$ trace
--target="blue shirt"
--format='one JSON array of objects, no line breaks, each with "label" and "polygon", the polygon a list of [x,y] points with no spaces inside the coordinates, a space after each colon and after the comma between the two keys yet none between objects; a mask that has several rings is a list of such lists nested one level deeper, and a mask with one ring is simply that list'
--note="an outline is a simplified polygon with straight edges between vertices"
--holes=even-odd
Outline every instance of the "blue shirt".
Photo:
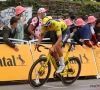
[{"label": "blue shirt", "polygon": [[81,39],[85,39],[90,40],[92,35],[91,32],[90,25],[89,24],[85,24],[81,29],[80,27],[80,37]]}]

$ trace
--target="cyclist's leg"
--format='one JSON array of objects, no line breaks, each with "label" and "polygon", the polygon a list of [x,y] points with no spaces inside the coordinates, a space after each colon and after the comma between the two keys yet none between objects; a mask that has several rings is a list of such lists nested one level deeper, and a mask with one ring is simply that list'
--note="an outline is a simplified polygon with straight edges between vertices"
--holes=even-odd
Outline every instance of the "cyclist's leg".
[{"label": "cyclist's leg", "polygon": [[[61,66],[65,66],[64,62],[63,53],[63,48],[62,50],[61,46],[60,44],[57,48],[57,51],[59,55],[60,59],[60,64]],[[68,29],[67,29],[63,31],[62,34],[62,40],[67,36],[70,34],[70,30]],[[66,39],[67,39],[67,38],[66,37]]]},{"label": "cyclist's leg", "polygon": [[59,63],[59,56],[56,50],[55,50],[53,54],[54,55],[56,60],[58,60]]},{"label": "cyclist's leg", "polygon": [[52,46],[53,45],[56,43],[57,39],[57,37],[56,32],[52,31],[50,31],[50,38],[52,42]]},{"label": "cyclist's leg", "polygon": [[60,65],[57,71],[55,72],[58,73],[59,73],[63,71],[65,67],[63,54],[62,50],[61,45],[60,45],[56,47],[57,52],[59,56],[60,61],[59,62]]},{"label": "cyclist's leg", "polygon": [[[52,31],[50,31],[50,38],[53,46],[56,42],[57,40],[57,37],[56,32]],[[59,62],[59,56],[56,50],[54,53],[54,55],[57,61],[58,60]]]},{"label": "cyclist's leg", "polygon": [[[59,55],[59,59],[60,61],[59,60],[60,64],[59,62],[60,65],[57,71],[55,72],[58,73],[62,72],[65,66],[63,57],[63,53],[60,45],[56,47],[56,52],[55,53]],[[53,46],[57,41],[58,39],[56,33],[57,32],[52,31],[50,35],[50,37],[52,41]],[[58,58],[57,56],[56,58]]]},{"label": "cyclist's leg", "polygon": [[[60,61],[60,65],[57,71],[55,72],[58,73],[62,72],[65,67],[63,54],[63,51],[60,45],[56,47],[56,49],[59,55]],[[66,36],[67,35],[71,33],[68,31],[67,30],[66,28],[66,30],[62,32],[62,41]]]}]

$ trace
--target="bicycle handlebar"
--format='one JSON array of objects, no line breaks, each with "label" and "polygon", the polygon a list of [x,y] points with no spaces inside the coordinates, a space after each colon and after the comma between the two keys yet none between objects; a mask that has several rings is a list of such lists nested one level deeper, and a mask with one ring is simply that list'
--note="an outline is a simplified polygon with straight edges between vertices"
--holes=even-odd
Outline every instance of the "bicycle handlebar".
[{"label": "bicycle handlebar", "polygon": [[38,45],[37,50],[38,52],[42,52],[41,51],[39,48],[39,47],[43,47],[45,49],[51,49],[43,45]]},{"label": "bicycle handlebar", "polygon": [[[40,47],[43,47],[45,49],[50,49],[50,48],[40,44],[39,46],[38,44],[37,51],[40,52],[42,51],[38,48]],[[75,42],[70,42],[71,46],[70,44],[69,51],[72,46],[73,44],[75,47]]]}]

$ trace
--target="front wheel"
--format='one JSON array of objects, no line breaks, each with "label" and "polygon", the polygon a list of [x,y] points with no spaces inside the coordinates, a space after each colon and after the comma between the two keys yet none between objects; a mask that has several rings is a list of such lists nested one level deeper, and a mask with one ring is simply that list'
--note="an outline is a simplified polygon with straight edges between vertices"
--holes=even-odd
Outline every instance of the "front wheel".
[{"label": "front wheel", "polygon": [[81,64],[80,60],[76,57],[73,57],[69,58],[69,64],[67,60],[65,63],[66,66],[63,72],[64,73],[65,73],[62,77],[61,75],[61,80],[64,85],[69,85],[75,82],[78,78],[80,74],[81,70]]},{"label": "front wheel", "polygon": [[36,61],[35,62],[31,67],[29,73],[28,78],[29,82],[32,87],[40,87],[41,86],[47,81],[51,71],[51,65],[49,61],[46,65],[45,61],[46,63],[47,59],[46,58],[42,58],[40,59],[39,59]]}]

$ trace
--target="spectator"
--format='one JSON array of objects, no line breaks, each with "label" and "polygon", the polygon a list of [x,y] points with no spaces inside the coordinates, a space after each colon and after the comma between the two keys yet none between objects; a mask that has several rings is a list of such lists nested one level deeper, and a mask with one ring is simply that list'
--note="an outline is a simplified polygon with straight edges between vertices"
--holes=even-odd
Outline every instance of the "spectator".
[{"label": "spectator", "polygon": [[65,19],[64,21],[67,26],[67,31],[69,35],[70,33],[70,27],[72,24],[72,23],[69,19]]},{"label": "spectator", "polygon": [[75,42],[76,42],[84,48],[86,48],[85,44],[84,44],[82,39],[80,37],[80,31],[83,26],[84,26],[85,22],[80,18],[79,17],[76,21],[75,26],[77,27],[77,31],[75,32],[74,33],[73,38]]},{"label": "spectator", "polygon": [[16,28],[16,33],[14,37],[14,38],[23,40],[24,38],[24,22],[26,18],[24,17],[21,21],[21,17],[23,13],[25,10],[25,8],[21,6],[17,6],[15,9],[16,17],[17,15],[20,19],[20,20]]},{"label": "spectator", "polygon": [[94,16],[89,16],[88,19],[88,23],[83,26],[80,31],[80,35],[81,39],[83,39],[85,44],[89,47],[92,47],[90,48],[95,49],[95,46],[93,45],[97,45],[98,47],[98,44],[95,34],[93,27],[95,23],[96,19]]},{"label": "spectator", "polygon": [[69,27],[73,24],[72,23],[69,19],[65,19],[64,21],[68,28]]},{"label": "spectator", "polygon": [[94,30],[96,34],[96,36],[98,40],[99,43],[100,41],[100,19],[97,19],[96,24],[94,28]]},{"label": "spectator", "polygon": [[[70,33],[70,38],[73,38],[75,42],[76,42],[84,48],[86,48],[85,44],[84,44],[80,38],[80,30],[83,25],[84,27],[85,22],[80,18],[79,17],[76,21],[75,26],[77,27],[77,31],[76,28],[74,29],[72,33]],[[65,22],[68,26],[69,27],[72,23],[71,24],[70,20],[66,19]]]},{"label": "spectator", "polygon": [[87,24],[88,20],[88,16],[87,15],[83,15],[85,16],[82,16],[83,21]]},{"label": "spectator", "polygon": [[5,25],[3,28],[1,37],[3,37],[3,41],[12,48],[16,51],[19,51],[18,47],[9,40],[8,38],[14,38],[16,31],[16,27],[19,22],[19,18],[15,16],[10,19],[10,24],[7,25],[9,26]]},{"label": "spectator", "polygon": [[28,31],[31,35],[30,36],[31,39],[38,39],[39,37],[42,23],[43,16],[44,18],[46,16],[46,12],[49,10],[44,8],[39,8],[37,12],[37,17],[34,17],[32,20],[32,21],[29,26]]},{"label": "spectator", "polygon": [[76,16],[75,17],[75,12],[69,12],[69,18],[68,19],[73,23],[71,24],[75,24],[75,20]]},{"label": "spectator", "polygon": [[75,21],[76,15],[75,17],[75,12],[69,12],[69,18],[68,18],[71,22],[72,24],[70,28],[70,32],[74,32],[73,31],[75,28]]},{"label": "spectator", "polygon": [[[75,23],[75,29],[72,30],[74,31],[70,33],[70,37],[74,39],[75,43],[76,42],[84,48],[86,48],[85,44],[84,44],[80,38],[80,29],[83,25],[84,27],[85,22],[80,18],[78,18]],[[68,27],[69,29],[72,24],[70,20],[68,19],[64,20],[65,22]],[[77,27],[77,28],[76,29],[76,27]]]}]

